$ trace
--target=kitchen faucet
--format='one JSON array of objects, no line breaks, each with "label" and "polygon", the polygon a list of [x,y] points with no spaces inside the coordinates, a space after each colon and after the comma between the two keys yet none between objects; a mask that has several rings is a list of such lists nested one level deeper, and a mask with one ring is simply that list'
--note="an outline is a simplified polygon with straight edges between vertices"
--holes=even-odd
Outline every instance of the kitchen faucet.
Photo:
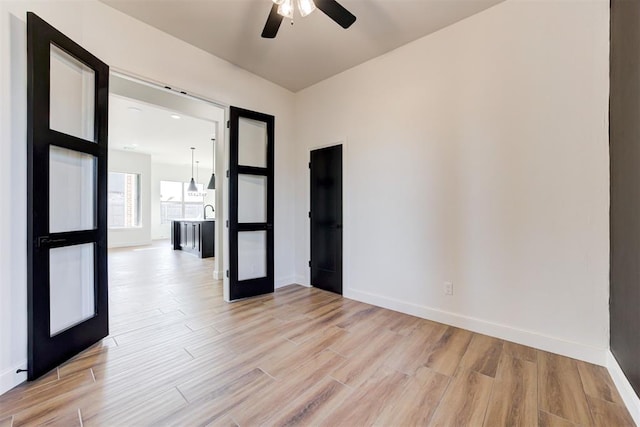
[{"label": "kitchen faucet", "polygon": [[212,213],[215,212],[214,207],[212,205],[208,204],[204,206],[203,218],[206,219],[207,219],[207,207],[211,207]]}]

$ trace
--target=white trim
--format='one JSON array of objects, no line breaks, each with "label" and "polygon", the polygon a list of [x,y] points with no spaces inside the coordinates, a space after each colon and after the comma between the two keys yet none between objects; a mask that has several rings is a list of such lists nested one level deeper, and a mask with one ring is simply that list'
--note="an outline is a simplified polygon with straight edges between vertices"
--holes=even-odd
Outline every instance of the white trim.
[{"label": "white trim", "polygon": [[333,147],[346,144],[345,143],[345,138],[340,138],[335,141],[335,142],[323,144],[320,144],[308,147],[309,157],[310,160],[310,155],[311,151],[319,150],[320,149]]},{"label": "white trim", "polygon": [[640,426],[640,397],[635,392],[632,387],[611,351],[607,351],[607,365],[608,371],[631,416],[636,424]]},{"label": "white trim", "polygon": [[[230,230],[228,226],[229,212],[229,177],[227,173],[230,167],[230,128],[227,132],[227,125],[230,121],[230,106],[224,106],[224,122],[221,129],[224,134],[224,142],[222,145],[222,157],[220,151],[216,152],[216,171],[221,170],[222,181],[220,182],[222,190],[219,194],[216,187],[216,207],[221,206],[218,211],[221,213],[220,226],[217,230],[223,232],[216,234],[222,236],[220,241],[222,249],[222,265],[218,264],[225,273],[222,274],[223,286],[223,300],[230,303],[230,281],[226,273],[230,270],[229,261],[230,256],[229,239]],[[216,135],[217,141],[218,143],[220,138]],[[215,146],[219,150],[219,145]],[[220,164],[223,164],[220,170]],[[215,186],[218,187],[218,181]]]},{"label": "white trim", "polygon": [[180,96],[200,100],[212,104],[217,107],[224,109],[229,107],[229,105],[212,99],[205,96],[175,87],[152,79],[114,66],[110,66],[110,73],[118,77],[136,82],[158,89],[165,92]]},{"label": "white trim", "polygon": [[222,271],[218,270],[214,270],[213,272],[213,276],[214,280],[221,280],[223,279],[223,275]]},{"label": "white trim", "polygon": [[[151,245],[153,242],[153,240],[142,240],[144,241],[139,241],[123,242],[114,244],[108,243],[108,249],[136,247],[147,246]],[[129,230],[126,231],[130,231],[130,228]],[[118,232],[120,231],[115,231]],[[165,240],[167,239],[162,239]]]},{"label": "white trim", "polygon": [[18,369],[27,369],[27,360],[11,367],[0,374],[0,395],[1,395],[18,385],[27,380],[27,376],[26,372],[16,373]]},{"label": "white trim", "polygon": [[287,276],[282,278],[276,278],[275,281],[275,289],[293,284],[295,283],[295,278],[292,274],[291,276]]},{"label": "white trim", "polygon": [[557,337],[544,335],[531,331],[514,328],[510,326],[496,323],[451,312],[441,310],[426,306],[406,302],[379,295],[353,289],[346,289],[344,296],[348,298],[438,322],[510,341],[569,357],[582,360],[603,366],[607,366],[607,348],[599,348],[565,340]]},{"label": "white trim", "polygon": [[294,284],[295,284],[306,287],[311,287],[309,283],[307,282],[305,277],[302,275],[296,275],[294,279]]}]

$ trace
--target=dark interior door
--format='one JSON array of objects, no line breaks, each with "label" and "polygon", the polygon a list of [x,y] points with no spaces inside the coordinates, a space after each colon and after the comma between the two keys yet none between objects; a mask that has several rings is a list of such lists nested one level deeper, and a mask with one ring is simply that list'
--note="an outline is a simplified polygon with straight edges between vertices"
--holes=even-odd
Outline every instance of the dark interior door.
[{"label": "dark interior door", "polygon": [[28,91],[28,309],[28,379],[33,380],[108,335],[107,242],[107,162],[108,66],[34,14],[27,13]]},{"label": "dark interior door", "polygon": [[234,300],[273,292],[274,286],[274,116],[238,108],[230,107],[230,158],[229,191],[230,202],[229,215],[229,246],[230,250],[229,269],[229,299]]},{"label": "dark interior door", "polygon": [[310,165],[310,196],[311,200],[310,223],[311,258],[310,262],[311,274],[311,285],[329,291],[342,294],[342,271],[343,267],[342,252],[343,235],[342,230],[342,145],[312,150]]}]

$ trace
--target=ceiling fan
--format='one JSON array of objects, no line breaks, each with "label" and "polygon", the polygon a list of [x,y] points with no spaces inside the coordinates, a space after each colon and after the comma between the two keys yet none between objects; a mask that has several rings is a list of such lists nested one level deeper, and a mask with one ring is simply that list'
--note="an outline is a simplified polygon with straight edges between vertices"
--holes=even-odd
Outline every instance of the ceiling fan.
[{"label": "ceiling fan", "polygon": [[262,38],[275,38],[283,19],[286,17],[292,19],[294,15],[294,2],[296,3],[300,15],[304,17],[311,13],[316,7],[341,26],[346,29],[350,27],[356,20],[356,17],[335,0],[273,0],[273,4],[262,33]]}]

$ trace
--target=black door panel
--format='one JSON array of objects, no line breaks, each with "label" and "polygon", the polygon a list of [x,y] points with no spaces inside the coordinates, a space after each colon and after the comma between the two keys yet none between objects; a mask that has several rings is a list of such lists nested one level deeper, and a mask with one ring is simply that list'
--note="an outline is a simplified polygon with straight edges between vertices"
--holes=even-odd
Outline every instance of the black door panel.
[{"label": "black door panel", "polygon": [[[34,14],[27,13],[28,131],[27,138],[28,160],[27,181],[28,219],[28,380],[34,380],[86,348],[108,335],[107,232],[107,164],[108,66]],[[74,97],[73,88],[81,95]]]},{"label": "black door panel", "polygon": [[229,188],[230,205],[229,212],[229,299],[234,300],[274,292],[274,117],[266,114],[230,107],[230,155]]},{"label": "black door panel", "polygon": [[310,220],[311,240],[311,285],[329,291],[342,294],[342,186],[342,145],[325,148],[311,151],[310,174],[311,180],[310,184],[311,210]]}]

